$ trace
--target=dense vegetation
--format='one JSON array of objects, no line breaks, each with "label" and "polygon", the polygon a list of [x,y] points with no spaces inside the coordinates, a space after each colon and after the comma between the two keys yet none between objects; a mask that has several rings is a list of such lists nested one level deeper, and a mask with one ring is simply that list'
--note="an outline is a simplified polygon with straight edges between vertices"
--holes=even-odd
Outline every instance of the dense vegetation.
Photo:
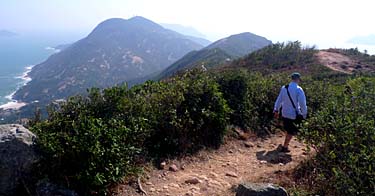
[{"label": "dense vegetation", "polygon": [[[43,155],[40,174],[52,180],[73,188],[83,194],[89,194],[92,190],[104,193],[108,186],[124,178],[136,175],[139,171],[141,165],[148,162],[193,153],[203,148],[218,148],[226,134],[228,125],[239,126],[260,135],[272,133],[272,116],[273,104],[281,86],[288,82],[287,75],[274,73],[270,75],[252,72],[245,69],[210,71],[193,70],[162,82],[147,82],[129,89],[125,86],[118,86],[103,90],[91,89],[88,97],[72,97],[65,103],[57,107],[51,108],[48,119],[34,124],[31,129],[39,135],[38,146]],[[303,170],[298,171],[299,180],[309,185],[309,191],[323,195],[363,195],[374,193],[375,133],[374,127],[375,101],[375,77],[361,77],[331,74],[320,77],[305,77],[302,84],[308,99],[310,118],[303,124],[301,137],[315,148],[318,152],[315,158],[303,166]],[[290,55],[299,49],[297,55],[299,63],[304,62],[306,66],[313,62],[308,57],[313,51],[303,49],[291,44],[295,48],[287,51],[286,46],[274,46],[250,58],[260,59],[277,54],[276,60]],[[279,65],[290,65],[292,61],[287,59]],[[247,64],[263,63],[255,60]]]},{"label": "dense vegetation", "polygon": [[375,78],[363,77],[349,80],[345,85],[325,87],[324,91],[326,98],[320,101],[324,107],[313,113],[311,117],[305,124],[302,137],[317,150],[317,154],[314,160],[308,163],[301,173],[311,172],[306,176],[310,181],[310,186],[315,185],[313,190],[323,195],[371,195],[375,193],[375,107]]}]

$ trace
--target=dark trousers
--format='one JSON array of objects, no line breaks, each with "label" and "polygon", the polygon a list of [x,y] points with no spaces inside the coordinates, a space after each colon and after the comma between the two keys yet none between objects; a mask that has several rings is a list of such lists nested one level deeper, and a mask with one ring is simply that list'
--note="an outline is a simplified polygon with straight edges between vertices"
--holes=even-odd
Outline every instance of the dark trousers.
[{"label": "dark trousers", "polygon": [[296,125],[295,120],[286,118],[283,117],[283,124],[285,131],[289,134],[294,136],[295,135],[299,132],[299,131]]}]

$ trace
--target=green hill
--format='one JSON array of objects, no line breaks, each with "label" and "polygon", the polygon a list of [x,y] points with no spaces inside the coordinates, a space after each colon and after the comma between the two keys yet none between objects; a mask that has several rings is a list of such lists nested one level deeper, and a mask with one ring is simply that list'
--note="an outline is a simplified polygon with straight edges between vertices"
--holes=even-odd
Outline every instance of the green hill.
[{"label": "green hill", "polygon": [[218,66],[228,62],[232,60],[245,55],[262,48],[273,43],[265,38],[264,38],[251,33],[242,33],[240,34],[232,35],[226,38],[221,39],[204,48],[199,51],[194,51],[189,53],[171,65],[163,71],[156,77],[151,79],[158,80],[172,76],[177,73],[194,67],[203,66],[206,68],[210,68]]}]

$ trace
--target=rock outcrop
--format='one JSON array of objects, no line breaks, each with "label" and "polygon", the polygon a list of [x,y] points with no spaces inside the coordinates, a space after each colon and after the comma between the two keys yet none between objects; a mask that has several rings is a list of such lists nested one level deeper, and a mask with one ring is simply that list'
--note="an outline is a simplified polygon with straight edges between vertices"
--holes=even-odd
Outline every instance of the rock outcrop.
[{"label": "rock outcrop", "polygon": [[274,184],[260,183],[243,183],[239,185],[236,191],[236,196],[288,196],[288,194],[285,189],[279,186]]},{"label": "rock outcrop", "polygon": [[31,132],[22,126],[13,124],[9,124],[7,125],[0,125],[0,195],[12,195],[17,187],[21,185],[22,181],[26,179],[33,166],[37,161],[38,157],[33,148],[33,142],[36,136]]}]

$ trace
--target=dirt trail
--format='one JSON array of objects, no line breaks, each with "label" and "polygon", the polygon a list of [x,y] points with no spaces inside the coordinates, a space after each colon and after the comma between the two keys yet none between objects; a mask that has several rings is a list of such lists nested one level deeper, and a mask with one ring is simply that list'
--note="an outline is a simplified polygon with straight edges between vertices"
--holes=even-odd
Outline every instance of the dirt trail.
[{"label": "dirt trail", "polygon": [[[308,158],[311,154],[306,152],[306,146],[295,139],[290,144],[291,153],[286,154],[276,151],[277,146],[283,142],[284,136],[281,134],[274,135],[267,139],[250,139],[246,141],[238,140],[232,140],[225,143],[220,149],[209,151],[205,150],[197,155],[179,160],[170,161],[164,170],[152,169],[148,174],[148,179],[144,179],[142,182],[143,189],[151,196],[162,195],[194,196],[203,195],[234,195],[232,188],[244,181],[257,182],[278,182],[275,178],[275,174],[293,169],[302,161]],[[117,188],[117,195],[142,195],[124,185]],[[168,168],[173,164],[177,166],[178,171],[169,171]],[[187,183],[190,179],[191,183]]]},{"label": "dirt trail", "polygon": [[349,74],[351,74],[355,69],[356,64],[354,60],[353,60],[347,56],[338,53],[326,51],[319,51],[317,54],[317,56],[320,62],[324,65],[333,70]]}]

